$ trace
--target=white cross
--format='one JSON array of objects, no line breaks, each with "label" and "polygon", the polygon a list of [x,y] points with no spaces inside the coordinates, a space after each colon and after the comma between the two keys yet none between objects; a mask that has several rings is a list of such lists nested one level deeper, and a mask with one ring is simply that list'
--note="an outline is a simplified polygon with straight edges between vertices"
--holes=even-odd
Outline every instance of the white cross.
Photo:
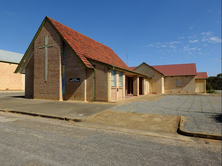
[{"label": "white cross", "polygon": [[52,44],[48,44],[48,35],[46,35],[45,38],[45,45],[38,47],[41,48],[45,48],[45,82],[47,82],[47,78],[48,66],[48,54],[47,56],[48,51],[48,47],[52,47],[54,45]]}]

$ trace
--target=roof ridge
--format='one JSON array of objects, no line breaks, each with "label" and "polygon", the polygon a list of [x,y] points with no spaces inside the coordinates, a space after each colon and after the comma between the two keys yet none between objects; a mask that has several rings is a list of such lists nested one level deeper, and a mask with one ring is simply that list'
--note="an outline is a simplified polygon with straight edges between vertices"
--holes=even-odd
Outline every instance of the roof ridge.
[{"label": "roof ridge", "polygon": [[169,66],[172,65],[170,66],[175,65],[182,65],[195,64],[196,66],[196,63],[182,63],[180,64],[172,64],[160,65],[151,65],[154,66]]},{"label": "roof ridge", "polygon": [[73,29],[66,26],[57,21],[46,16],[47,20],[52,24],[61,36],[73,50],[81,60],[86,66],[86,67],[93,68],[91,64],[88,60],[88,59],[92,59],[109,65],[118,67],[128,69],[128,67],[120,57],[109,47],[93,39],[74,30]]}]

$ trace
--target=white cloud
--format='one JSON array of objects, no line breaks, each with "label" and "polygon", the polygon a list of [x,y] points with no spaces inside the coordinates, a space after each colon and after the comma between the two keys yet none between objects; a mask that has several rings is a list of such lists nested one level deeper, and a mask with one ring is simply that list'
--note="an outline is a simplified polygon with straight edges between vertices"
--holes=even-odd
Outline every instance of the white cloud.
[{"label": "white cloud", "polygon": [[203,37],[201,41],[204,42],[210,40],[205,37]]},{"label": "white cloud", "polygon": [[183,50],[189,53],[190,55],[192,50],[193,51],[194,51],[198,48],[196,47],[190,48],[189,45],[188,46],[184,46],[184,49]]},{"label": "white cloud", "polygon": [[168,44],[170,44],[171,45],[180,43],[180,41],[175,41],[167,43]]},{"label": "white cloud", "polygon": [[218,43],[222,42],[222,40],[217,37],[210,37],[210,42],[217,43]]},{"label": "white cloud", "polygon": [[153,44],[150,44],[146,45],[146,47],[154,47],[154,45]]},{"label": "white cloud", "polygon": [[191,30],[194,28],[192,26],[188,28]]},{"label": "white cloud", "polygon": [[186,37],[182,36],[180,37],[177,38],[179,39],[184,39]]},{"label": "white cloud", "polygon": [[213,34],[211,31],[207,31],[209,32],[202,32],[201,35],[205,35],[209,36]]},{"label": "white cloud", "polygon": [[197,40],[191,40],[189,42],[191,43],[195,43],[199,41]]},{"label": "white cloud", "polygon": [[167,47],[167,45],[161,45],[161,47]]}]

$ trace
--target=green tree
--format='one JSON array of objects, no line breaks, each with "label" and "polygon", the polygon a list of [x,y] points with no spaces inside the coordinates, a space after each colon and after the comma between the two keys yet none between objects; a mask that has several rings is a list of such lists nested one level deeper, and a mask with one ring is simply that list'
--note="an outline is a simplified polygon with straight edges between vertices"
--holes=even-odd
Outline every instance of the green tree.
[{"label": "green tree", "polygon": [[222,90],[222,73],[218,74],[215,78],[215,76],[212,76],[208,77],[207,81],[206,85],[207,83],[207,90],[213,89],[216,90]]}]

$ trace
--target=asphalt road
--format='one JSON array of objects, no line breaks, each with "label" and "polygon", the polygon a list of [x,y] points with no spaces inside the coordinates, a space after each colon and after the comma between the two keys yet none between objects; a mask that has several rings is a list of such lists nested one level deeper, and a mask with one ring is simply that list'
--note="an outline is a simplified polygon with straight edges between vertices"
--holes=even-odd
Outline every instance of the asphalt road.
[{"label": "asphalt road", "polygon": [[217,166],[221,165],[221,141],[216,141],[192,138],[188,141],[173,140],[173,137],[169,139],[158,137],[144,136],[120,133],[121,132],[108,131],[75,126],[76,123],[57,120],[47,119],[7,113],[0,113],[0,166],[7,166],[13,165],[22,166],[29,166],[33,165],[37,166],[46,165],[52,165],[56,166],[67,165],[133,165],[131,166],[139,165],[187,165],[185,166],[194,165],[208,165]]}]

